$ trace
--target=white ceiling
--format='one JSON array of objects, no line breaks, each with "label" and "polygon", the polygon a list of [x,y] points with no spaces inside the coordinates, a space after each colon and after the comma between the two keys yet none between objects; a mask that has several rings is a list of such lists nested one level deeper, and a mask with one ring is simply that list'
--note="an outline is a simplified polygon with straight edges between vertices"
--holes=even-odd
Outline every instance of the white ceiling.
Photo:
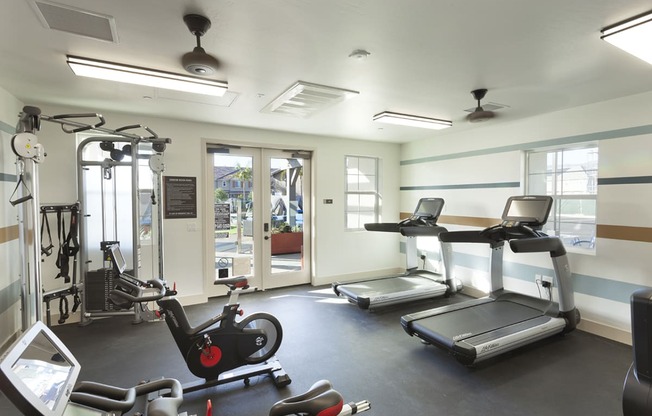
[{"label": "white ceiling", "polygon": [[[600,29],[651,9],[650,0],[383,0],[58,0],[62,4],[114,17],[119,42],[109,43],[46,28],[37,17],[32,0],[3,0],[0,16],[0,86],[27,104],[58,104],[78,107],[85,112],[115,111],[197,121],[377,141],[406,142],[509,121],[553,111],[652,90],[652,67],[600,40]],[[64,61],[68,54],[182,73],[181,56],[195,47],[195,39],[183,22],[184,13],[200,13],[210,18],[213,26],[202,39],[202,46],[223,64],[215,78],[229,82],[229,92],[222,99],[75,77]],[[305,119],[259,111],[298,80],[357,91],[361,94]],[[372,123],[372,116],[384,110],[452,120],[453,128],[437,131]],[[489,88],[485,102],[509,106],[496,112],[499,117],[484,123],[468,124],[465,110],[476,106],[470,91],[477,88]],[[350,52],[362,48],[372,53],[365,61],[349,58]]]}]

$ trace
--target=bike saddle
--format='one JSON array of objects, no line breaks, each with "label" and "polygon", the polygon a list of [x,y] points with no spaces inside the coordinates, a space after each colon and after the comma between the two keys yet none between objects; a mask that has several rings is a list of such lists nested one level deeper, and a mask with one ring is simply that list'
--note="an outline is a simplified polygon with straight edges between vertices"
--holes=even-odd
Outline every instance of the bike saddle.
[{"label": "bike saddle", "polygon": [[232,291],[236,288],[241,288],[246,289],[248,286],[248,280],[246,276],[235,276],[237,277],[223,278],[219,278],[214,280],[214,285],[218,285],[220,284],[228,286]]},{"label": "bike saddle", "polygon": [[331,382],[325,380],[320,380],[311,386],[309,390],[305,393],[287,398],[276,403],[269,412],[269,416],[283,416],[299,414],[309,416],[335,416],[339,414],[343,407],[343,398],[341,394],[332,388]]}]

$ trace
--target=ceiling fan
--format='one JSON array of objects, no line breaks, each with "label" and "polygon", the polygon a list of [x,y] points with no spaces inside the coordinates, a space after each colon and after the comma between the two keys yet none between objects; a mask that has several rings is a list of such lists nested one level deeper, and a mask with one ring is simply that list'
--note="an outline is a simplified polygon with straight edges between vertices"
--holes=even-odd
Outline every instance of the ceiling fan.
[{"label": "ceiling fan", "polygon": [[488,90],[486,89],[477,89],[470,91],[477,103],[477,107],[467,116],[467,120],[472,123],[474,123],[486,121],[495,117],[495,113],[492,111],[484,110],[480,102],[485,96]]},{"label": "ceiling fan", "polygon": [[196,36],[197,45],[192,51],[183,55],[182,60],[183,67],[190,73],[195,75],[206,76],[213,75],[219,66],[219,61],[214,57],[206,52],[201,46],[200,39],[208,30],[211,26],[211,22],[207,17],[196,14],[186,14],[183,18],[186,25],[192,34]]}]

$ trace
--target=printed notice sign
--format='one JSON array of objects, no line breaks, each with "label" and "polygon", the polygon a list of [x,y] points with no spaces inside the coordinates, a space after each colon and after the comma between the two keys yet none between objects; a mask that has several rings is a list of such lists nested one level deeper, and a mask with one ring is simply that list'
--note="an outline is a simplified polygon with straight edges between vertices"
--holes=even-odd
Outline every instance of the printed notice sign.
[{"label": "printed notice sign", "polygon": [[165,194],[164,205],[164,218],[168,219],[181,218],[197,218],[197,188],[196,177],[164,176],[164,190]]},{"label": "printed notice sign", "polygon": [[216,238],[229,238],[230,220],[230,204],[214,204],[214,209],[215,231],[222,231],[216,233]]}]

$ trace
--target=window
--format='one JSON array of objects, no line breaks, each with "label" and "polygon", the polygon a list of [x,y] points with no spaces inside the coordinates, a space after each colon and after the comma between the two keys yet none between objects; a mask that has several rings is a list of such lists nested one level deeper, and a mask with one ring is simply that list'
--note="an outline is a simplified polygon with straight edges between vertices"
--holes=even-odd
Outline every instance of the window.
[{"label": "window", "polygon": [[345,162],[346,168],[346,202],[345,211],[346,219],[345,223],[346,229],[353,230],[363,229],[365,223],[372,223],[378,221],[378,202],[379,198],[378,191],[378,167],[379,163],[378,158],[355,156],[346,156]]},{"label": "window", "polygon": [[598,171],[598,145],[592,145],[580,148],[560,148],[547,150],[527,152],[527,169],[526,194],[552,195],[555,201],[548,220],[543,230],[546,234],[559,236],[567,248],[571,248],[593,251],[595,246],[596,220],[597,181]]}]

